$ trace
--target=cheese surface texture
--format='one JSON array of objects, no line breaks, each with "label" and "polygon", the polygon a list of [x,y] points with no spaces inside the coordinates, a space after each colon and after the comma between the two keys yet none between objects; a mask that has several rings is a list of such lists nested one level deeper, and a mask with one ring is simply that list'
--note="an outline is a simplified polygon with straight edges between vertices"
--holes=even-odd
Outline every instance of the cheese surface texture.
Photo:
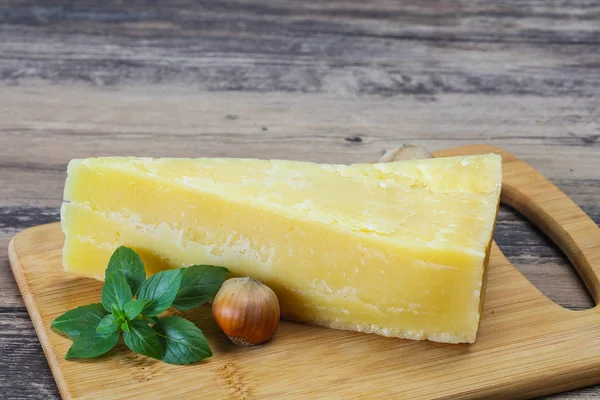
[{"label": "cheese surface texture", "polygon": [[131,247],[140,254],[148,273],[195,264],[226,266],[235,276],[251,276],[267,284],[277,293],[284,318],[337,328],[412,339],[426,339],[447,343],[474,342],[478,329],[487,261],[499,200],[501,184],[501,157],[493,154],[374,164],[335,165],[276,160],[220,159],[93,158],[70,161],[61,214],[62,225],[66,238],[63,259],[66,271],[102,280],[111,254],[120,245]]}]

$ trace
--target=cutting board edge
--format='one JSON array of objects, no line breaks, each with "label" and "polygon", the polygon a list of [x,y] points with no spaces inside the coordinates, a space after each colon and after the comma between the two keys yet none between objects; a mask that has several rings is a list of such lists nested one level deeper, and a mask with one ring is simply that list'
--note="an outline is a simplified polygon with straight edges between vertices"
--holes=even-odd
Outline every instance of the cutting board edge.
[{"label": "cutting board edge", "polygon": [[46,329],[35,299],[30,289],[19,259],[16,244],[16,240],[20,236],[41,227],[58,224],[54,222],[24,229],[13,236],[10,241],[8,247],[8,254],[9,264],[18,287],[35,330],[37,336],[49,365],[60,394],[63,399],[71,399],[72,397],[62,371],[59,365],[58,358],[49,340],[49,334]]}]

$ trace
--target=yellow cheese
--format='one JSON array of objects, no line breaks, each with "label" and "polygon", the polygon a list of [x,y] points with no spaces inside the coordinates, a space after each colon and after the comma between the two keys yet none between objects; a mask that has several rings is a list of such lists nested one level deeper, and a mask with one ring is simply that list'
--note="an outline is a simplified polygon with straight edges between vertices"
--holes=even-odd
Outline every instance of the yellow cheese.
[{"label": "yellow cheese", "polygon": [[111,253],[120,245],[130,246],[140,254],[149,274],[162,269],[199,264],[226,266],[234,275],[252,276],[271,286],[279,297],[284,318],[331,327],[412,339],[425,339],[450,343],[475,341],[478,327],[485,271],[499,199],[501,183],[501,160],[497,154],[376,164],[330,165],[276,160],[214,159],[96,158],[72,161],[69,165],[62,212],[62,224],[65,235],[64,266],[67,271],[102,280]]}]

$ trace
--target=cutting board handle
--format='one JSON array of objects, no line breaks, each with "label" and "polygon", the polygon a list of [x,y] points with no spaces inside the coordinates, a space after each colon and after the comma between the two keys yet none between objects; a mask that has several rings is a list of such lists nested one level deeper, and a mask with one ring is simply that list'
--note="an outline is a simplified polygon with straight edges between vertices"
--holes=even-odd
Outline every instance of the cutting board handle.
[{"label": "cutting board handle", "polygon": [[574,266],[594,299],[596,304],[600,304],[600,229],[590,217],[562,191],[536,170],[523,161],[506,151],[496,147],[484,145],[474,145],[440,151],[433,154],[437,157],[464,154],[478,154],[493,153],[500,154],[503,158],[503,182],[501,202],[517,210],[550,238],[554,243],[560,247]]}]

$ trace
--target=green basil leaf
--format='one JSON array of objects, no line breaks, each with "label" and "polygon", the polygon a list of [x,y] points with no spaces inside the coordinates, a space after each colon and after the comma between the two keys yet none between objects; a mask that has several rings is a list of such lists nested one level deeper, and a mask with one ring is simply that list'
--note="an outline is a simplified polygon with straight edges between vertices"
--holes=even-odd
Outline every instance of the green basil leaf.
[{"label": "green basil leaf", "polygon": [[149,300],[142,311],[142,315],[147,316],[155,316],[166,310],[172,303],[176,296],[180,286],[182,275],[182,269],[173,269],[159,272],[151,276],[142,283],[137,294],[137,298]]},{"label": "green basil leaf", "polygon": [[121,323],[121,329],[125,332],[129,332],[130,330],[129,326],[128,321],[127,322],[126,320]]},{"label": "green basil leaf", "polygon": [[123,310],[121,310],[117,304],[113,304],[111,307],[112,314],[114,315],[117,321],[122,322],[126,320],[126,318]]},{"label": "green basil leaf", "polygon": [[145,299],[137,299],[135,300],[130,300],[124,307],[124,315],[128,320],[132,320],[136,318],[140,314],[142,310],[149,301]]},{"label": "green basil leaf", "polygon": [[136,293],[139,287],[146,278],[146,274],[144,269],[144,265],[139,256],[135,251],[125,246],[121,246],[115,250],[111,257],[105,273],[106,279],[112,272],[122,276],[130,287],[132,293]]},{"label": "green basil leaf", "polygon": [[98,324],[100,321],[107,313],[101,303],[97,303],[84,306],[81,306],[67,312],[58,317],[52,322],[51,327],[63,333],[72,338],[76,338],[87,328],[91,325]]},{"label": "green basil leaf", "polygon": [[119,331],[106,334],[101,334],[96,331],[97,325],[92,325],[87,328],[76,338],[65,356],[66,359],[79,358],[94,358],[107,352],[114,347],[118,340],[119,336]]},{"label": "green basil leaf", "polygon": [[138,320],[128,322],[129,332],[124,332],[124,341],[127,347],[133,351],[143,355],[157,359],[162,359],[163,349],[156,333],[146,322]]},{"label": "green basil leaf", "polygon": [[160,340],[164,350],[162,361],[167,363],[183,365],[192,363],[213,356],[208,343],[201,330],[191,322],[183,318],[174,316],[162,318],[153,328]]},{"label": "green basil leaf", "polygon": [[111,273],[106,277],[102,291],[102,304],[107,311],[112,311],[114,305],[121,310],[123,309],[124,305],[132,299],[132,293],[130,287],[122,276],[116,273]]},{"label": "green basil leaf", "polygon": [[185,268],[182,277],[180,288],[174,301],[171,306],[180,310],[187,310],[195,308],[211,299],[219,290],[226,278],[229,272],[226,268],[206,265],[196,265]]},{"label": "green basil leaf", "polygon": [[103,318],[97,326],[96,332],[102,334],[109,334],[118,331],[120,328],[121,322],[112,314],[108,314]]}]

